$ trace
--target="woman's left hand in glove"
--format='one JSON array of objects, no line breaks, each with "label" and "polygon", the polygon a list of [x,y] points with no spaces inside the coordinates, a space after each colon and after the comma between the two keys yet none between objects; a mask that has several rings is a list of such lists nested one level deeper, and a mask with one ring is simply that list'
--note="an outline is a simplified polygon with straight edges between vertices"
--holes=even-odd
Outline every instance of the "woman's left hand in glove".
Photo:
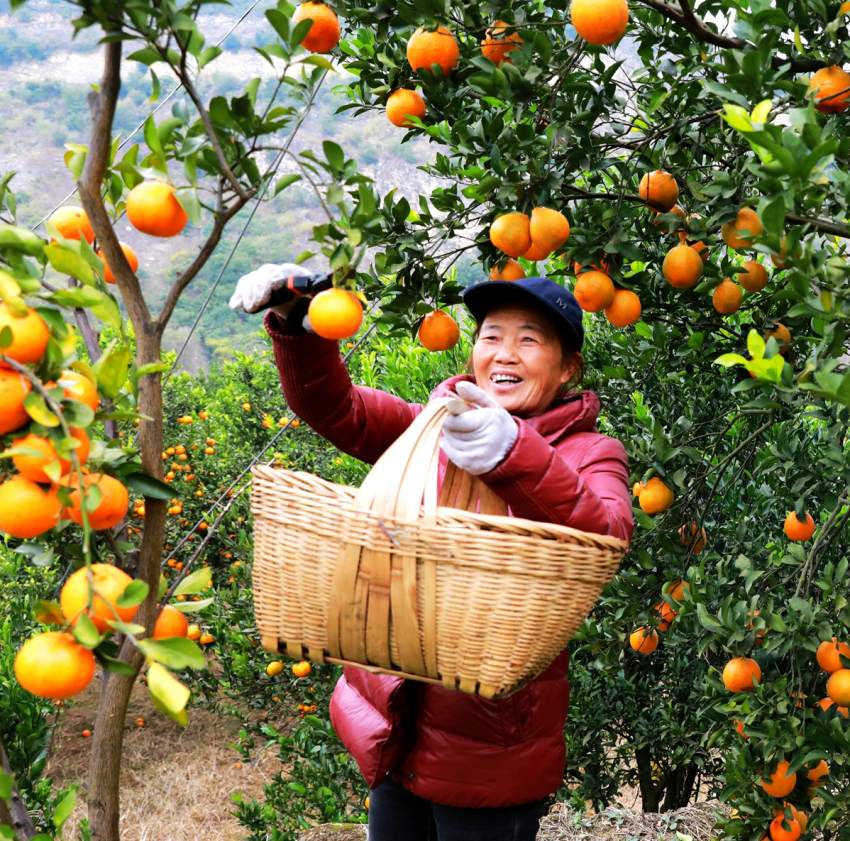
[{"label": "woman's left hand in glove", "polygon": [[467,410],[458,401],[448,409],[450,413],[443,424],[442,449],[454,464],[473,475],[481,475],[494,469],[508,454],[518,436],[518,425],[508,412],[493,398],[472,382],[462,381],[456,385],[456,394],[473,407]]}]

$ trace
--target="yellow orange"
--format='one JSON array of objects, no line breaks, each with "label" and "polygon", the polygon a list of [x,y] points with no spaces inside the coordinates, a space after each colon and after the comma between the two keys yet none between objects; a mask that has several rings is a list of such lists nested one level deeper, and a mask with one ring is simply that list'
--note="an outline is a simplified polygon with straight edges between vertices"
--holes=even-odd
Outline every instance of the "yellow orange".
[{"label": "yellow orange", "polygon": [[459,327],[453,318],[443,310],[436,309],[426,315],[421,324],[418,331],[418,339],[426,349],[433,352],[446,350],[451,348],[458,342],[460,335]]},{"label": "yellow orange", "polygon": [[489,237],[493,245],[507,255],[514,258],[522,256],[526,253],[532,244],[530,228],[530,219],[525,213],[511,212],[498,217],[490,226]]},{"label": "yellow orange", "polygon": [[24,407],[24,400],[30,392],[32,387],[28,378],[16,371],[0,368],[0,435],[4,435],[21,427],[28,421],[29,417]]},{"label": "yellow orange", "polygon": [[161,639],[177,637],[186,637],[189,625],[187,617],[171,605],[165,605],[157,617],[153,631],[153,639]]},{"label": "yellow orange", "polygon": [[176,189],[171,185],[162,181],[151,180],[142,182],[131,190],[127,197],[126,208],[128,220],[139,231],[156,237],[171,237],[180,233],[188,221],[188,216],[176,196]]},{"label": "yellow orange", "polygon": [[537,207],[532,210],[530,218],[529,228],[532,244],[550,253],[556,251],[566,242],[570,235],[570,225],[566,217],[559,211],[544,207]]},{"label": "yellow orange", "polygon": [[49,332],[46,322],[33,308],[29,308],[24,316],[20,316],[11,309],[7,304],[0,301],[0,331],[8,328],[11,334],[11,343],[0,348],[0,354],[9,358],[21,364],[30,364],[38,362],[43,356],[46,350],[49,338]]},{"label": "yellow orange", "polygon": [[408,127],[414,124],[407,118],[412,117],[423,119],[426,113],[426,102],[418,91],[410,89],[400,88],[393,91],[387,99],[386,114],[389,121],[397,127]]},{"label": "yellow orange", "polygon": [[813,517],[809,512],[805,512],[805,517],[802,521],[797,517],[796,512],[792,511],[787,513],[783,528],[786,535],[791,541],[805,541],[811,538],[814,533],[816,526]]},{"label": "yellow orange", "polygon": [[723,682],[727,689],[734,693],[752,690],[755,686],[755,682],[761,680],[761,670],[758,664],[754,659],[745,657],[736,657],[728,661],[724,668],[722,675]]},{"label": "yellow orange", "polygon": [[64,238],[79,240],[83,238],[90,244],[94,241],[95,237],[91,224],[84,210],[77,206],[68,205],[59,208],[48,218],[48,224],[54,226]]},{"label": "yellow orange", "polygon": [[850,646],[845,642],[839,642],[835,636],[829,641],[822,641],[817,649],[816,656],[817,662],[821,669],[830,674],[847,667],[841,661],[841,654],[850,662]]},{"label": "yellow orange", "polygon": [[507,259],[501,267],[494,265],[491,269],[489,275],[491,280],[513,281],[526,277],[525,272],[522,267],[516,260]]},{"label": "yellow orange", "polygon": [[641,508],[647,514],[652,515],[663,512],[672,504],[674,497],[673,490],[662,480],[655,475],[646,482],[640,493],[638,501]]},{"label": "yellow orange", "polygon": [[[319,292],[311,301],[308,310],[309,323],[317,335],[334,340],[347,338],[355,334],[360,327],[363,317],[363,308],[358,298],[351,292],[345,289],[336,287]],[[249,403],[246,411],[250,410]]]},{"label": "yellow orange", "polygon": [[[132,247],[122,241],[119,245],[131,269],[134,273],[138,270],[139,264],[139,259]],[[95,253],[100,259],[104,266],[103,276],[106,283],[111,284],[116,284],[116,277],[107,262],[103,250],[99,249]]]},{"label": "yellow orange", "polygon": [[839,66],[835,65],[820,69],[813,74],[809,82],[809,91],[815,99],[817,110],[827,113],[838,113],[846,110],[850,101],[850,75]]},{"label": "yellow orange", "polygon": [[712,297],[712,303],[716,311],[723,315],[728,315],[734,313],[739,309],[742,298],[742,292],[740,287],[733,281],[729,278],[725,278],[714,290]]},{"label": "yellow orange", "polygon": [[763,779],[760,783],[763,790],[771,796],[778,798],[787,796],[795,787],[797,777],[796,773],[788,773],[790,765],[788,761],[783,760],[778,763],[768,779]]},{"label": "yellow orange", "polygon": [[670,249],[667,253],[663,262],[662,269],[665,278],[670,285],[678,289],[685,289],[692,288],[702,276],[704,267],[703,261],[697,252],[689,245],[680,244]]},{"label": "yellow orange", "polygon": [[448,75],[456,66],[459,60],[460,54],[458,43],[449,29],[442,25],[433,30],[422,27],[417,29],[408,41],[406,53],[409,64],[414,71],[424,68],[430,71],[433,65],[438,65],[444,75]]},{"label": "yellow orange", "polygon": [[630,647],[635,651],[643,655],[648,655],[652,653],[657,649],[660,639],[659,635],[655,630],[648,627],[639,627],[630,634],[629,641]]},{"label": "yellow orange", "polygon": [[[83,482],[86,488],[97,487],[100,494],[100,499],[95,510],[86,512],[89,525],[93,530],[104,530],[113,528],[125,518],[129,507],[129,497],[127,489],[119,480],[107,474],[92,473],[84,475]],[[77,476],[73,474],[62,479],[62,483],[67,485],[72,489],[70,495],[70,506],[63,514],[79,525],[83,525],[82,497]]]},{"label": "yellow orange", "polygon": [[86,613],[99,631],[104,632],[108,627],[109,622],[118,618],[126,623],[132,621],[139,607],[119,607],[116,602],[133,579],[128,574],[111,564],[96,563],[91,565],[91,582],[89,578],[89,568],[83,567],[72,574],[64,584],[60,593],[60,606],[65,617],[73,626],[81,614]]},{"label": "yellow orange", "polygon": [[78,694],[91,682],[95,672],[95,658],[92,652],[79,644],[69,632],[49,631],[30,638],[19,650],[14,660],[14,672],[19,684],[26,690],[36,696],[53,699],[65,699]]},{"label": "yellow orange", "polygon": [[827,682],[827,694],[830,699],[840,707],[846,707],[850,706],[850,668],[841,668],[831,674]]},{"label": "yellow orange", "polygon": [[19,475],[15,475],[0,484],[0,531],[17,538],[28,539],[41,535],[58,524],[61,512],[61,505],[56,488],[44,489],[31,480]]},{"label": "yellow orange", "polygon": [[741,270],[736,273],[738,282],[749,292],[754,293],[759,291],[767,285],[768,281],[768,275],[766,270],[763,265],[754,260],[750,260],[745,262]]}]

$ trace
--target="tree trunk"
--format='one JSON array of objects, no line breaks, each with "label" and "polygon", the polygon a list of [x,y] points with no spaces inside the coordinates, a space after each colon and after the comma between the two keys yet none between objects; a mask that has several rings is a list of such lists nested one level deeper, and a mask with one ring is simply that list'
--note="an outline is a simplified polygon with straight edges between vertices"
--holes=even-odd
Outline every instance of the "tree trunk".
[{"label": "tree trunk", "polygon": [[[11,827],[16,841],[27,841],[38,833],[30,817],[27,809],[15,785],[13,785],[10,799],[8,802],[0,798],[0,825],[7,825]],[[13,776],[11,767],[2,740],[0,740],[0,768],[8,775]]]},{"label": "tree trunk", "polygon": [[652,778],[651,753],[645,748],[636,748],[635,753],[638,770],[638,776],[643,812],[658,812],[660,803],[660,791],[654,783]]}]

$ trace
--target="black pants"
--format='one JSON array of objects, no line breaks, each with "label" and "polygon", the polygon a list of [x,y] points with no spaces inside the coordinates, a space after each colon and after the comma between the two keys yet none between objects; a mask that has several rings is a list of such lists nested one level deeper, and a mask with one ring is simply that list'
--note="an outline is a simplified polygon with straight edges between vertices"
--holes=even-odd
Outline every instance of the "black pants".
[{"label": "black pants", "polygon": [[535,841],[540,820],[548,811],[550,799],[503,808],[460,808],[440,805],[416,796],[388,777],[384,782],[370,793],[368,841]]}]

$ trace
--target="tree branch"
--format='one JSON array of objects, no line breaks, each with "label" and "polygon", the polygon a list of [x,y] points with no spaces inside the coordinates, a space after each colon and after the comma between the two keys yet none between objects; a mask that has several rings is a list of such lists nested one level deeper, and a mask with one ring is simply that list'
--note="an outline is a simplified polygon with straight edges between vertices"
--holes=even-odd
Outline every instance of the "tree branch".
[{"label": "tree branch", "polygon": [[[30,817],[27,809],[15,785],[13,786],[9,803],[0,798],[0,825],[5,824],[10,825],[18,841],[27,841],[38,833]],[[14,776],[1,737],[0,740],[0,766],[5,774]]]},{"label": "tree branch", "polygon": [[785,220],[793,224],[808,225],[814,230],[829,234],[833,234],[840,237],[850,239],[850,226],[832,221],[810,217],[803,216],[792,213],[788,213]]}]

